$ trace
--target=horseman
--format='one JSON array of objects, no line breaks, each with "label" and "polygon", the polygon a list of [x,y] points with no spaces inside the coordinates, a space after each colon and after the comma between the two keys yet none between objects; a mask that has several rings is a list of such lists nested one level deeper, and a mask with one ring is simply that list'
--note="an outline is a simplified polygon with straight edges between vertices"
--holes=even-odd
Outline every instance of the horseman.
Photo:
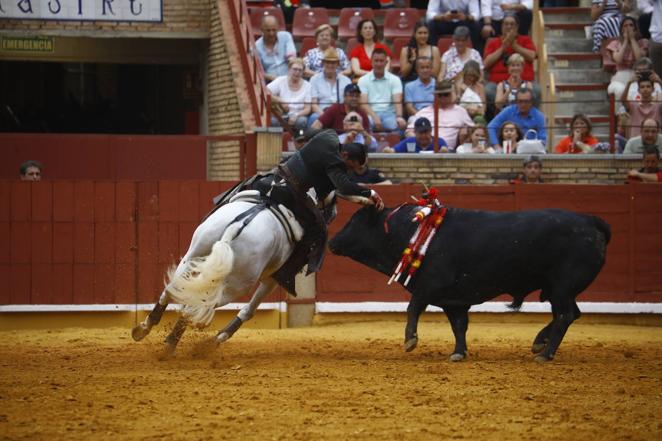
[{"label": "horseman", "polygon": [[[304,146],[286,161],[265,175],[259,174],[239,184],[227,192],[214,199],[218,206],[223,205],[235,194],[243,190],[251,189],[259,191],[261,196],[273,204],[282,204],[291,211],[304,230],[304,234],[287,261],[272,277],[289,292],[296,295],[294,280],[296,274],[307,264],[307,274],[317,272],[320,268],[323,260],[327,237],[326,225],[332,221],[335,216],[335,201],[333,195],[334,190],[344,196],[359,196],[371,201],[380,211],[383,207],[382,199],[376,191],[356,184],[349,179],[348,171],[360,171],[366,162],[367,155],[365,146],[357,143],[341,144],[334,130],[324,130],[313,134]],[[309,194],[312,188],[315,192],[315,202]]]}]

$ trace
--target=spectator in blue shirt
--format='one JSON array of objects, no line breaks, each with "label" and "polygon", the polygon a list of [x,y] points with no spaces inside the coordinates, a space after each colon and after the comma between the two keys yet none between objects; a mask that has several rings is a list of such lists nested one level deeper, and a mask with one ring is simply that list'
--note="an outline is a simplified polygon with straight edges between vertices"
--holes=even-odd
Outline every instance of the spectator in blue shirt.
[{"label": "spectator in blue shirt", "polygon": [[293,39],[290,33],[283,31],[278,31],[278,21],[274,16],[266,15],[262,19],[261,26],[262,36],[256,42],[256,49],[265,74],[265,81],[270,82],[277,77],[287,75],[288,71],[288,60],[296,55],[296,50]]},{"label": "spectator in blue shirt", "polygon": [[533,107],[533,92],[527,88],[523,88],[518,91],[516,95],[516,103],[505,108],[488,124],[489,137],[490,143],[495,149],[499,147],[498,136],[498,132],[503,123],[507,121],[513,122],[525,133],[530,130],[535,130],[537,133],[537,138],[546,144],[546,133],[544,115],[541,111]]},{"label": "spectator in blue shirt", "polygon": [[[434,153],[434,147],[431,122],[426,117],[421,117],[416,120],[414,124],[415,137],[409,137],[404,139],[394,147],[391,151],[397,153]],[[446,141],[442,138],[438,138],[439,142],[439,152],[445,153],[449,151]]]},{"label": "spectator in blue shirt", "polygon": [[407,83],[404,88],[405,102],[405,109],[407,114],[411,116],[421,109],[425,107],[433,104],[434,98],[434,92],[436,81],[432,76],[432,59],[428,57],[421,57],[416,59],[415,63],[417,76],[419,77],[415,80]]}]

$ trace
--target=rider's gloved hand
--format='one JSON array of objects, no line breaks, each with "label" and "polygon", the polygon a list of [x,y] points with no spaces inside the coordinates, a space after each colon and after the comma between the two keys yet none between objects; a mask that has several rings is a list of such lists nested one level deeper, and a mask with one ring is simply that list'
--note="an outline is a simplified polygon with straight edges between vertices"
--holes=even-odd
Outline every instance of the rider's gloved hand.
[{"label": "rider's gloved hand", "polygon": [[373,202],[375,206],[379,211],[383,210],[384,206],[383,200],[380,196],[375,190],[371,190],[371,193],[370,198]]}]

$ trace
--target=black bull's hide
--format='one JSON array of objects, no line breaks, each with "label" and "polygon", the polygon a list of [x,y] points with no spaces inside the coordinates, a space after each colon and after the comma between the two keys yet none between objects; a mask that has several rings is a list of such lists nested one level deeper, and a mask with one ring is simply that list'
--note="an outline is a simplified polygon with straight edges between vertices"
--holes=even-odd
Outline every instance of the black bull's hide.
[{"label": "black bull's hide", "polygon": [[[535,337],[532,349],[539,361],[552,359],[568,327],[580,314],[575,299],[595,279],[605,262],[606,248],[610,238],[610,226],[600,218],[556,209],[514,212],[491,212],[449,208],[443,224],[431,243],[421,266],[407,288],[412,295],[408,308],[408,319],[405,334],[405,348],[410,351],[417,345],[417,319],[429,304],[443,308],[451,324],[456,340],[456,347],[451,359],[460,360],[467,354],[465,336],[468,323],[468,310],[471,305],[479,304],[502,294],[510,294],[513,298],[513,308],[519,308],[528,293],[541,289],[541,301],[547,300],[552,304],[553,320]],[[416,228],[411,220],[418,207],[408,206],[399,210],[388,220],[389,232],[385,231],[385,221],[390,209],[378,212],[370,206],[359,210],[329,243],[332,252],[352,259],[390,276]]]}]

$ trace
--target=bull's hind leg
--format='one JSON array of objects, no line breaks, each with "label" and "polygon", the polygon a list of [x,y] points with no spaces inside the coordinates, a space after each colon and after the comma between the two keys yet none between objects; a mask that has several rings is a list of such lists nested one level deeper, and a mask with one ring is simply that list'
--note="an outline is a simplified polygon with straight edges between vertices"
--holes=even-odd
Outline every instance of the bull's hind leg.
[{"label": "bull's hind leg", "polygon": [[538,333],[533,342],[531,350],[533,354],[538,354],[544,350],[549,341],[549,335],[554,322],[553,320],[548,324]]},{"label": "bull's hind leg", "polygon": [[158,302],[150,313],[145,319],[144,321],[137,325],[132,330],[132,337],[135,341],[139,341],[146,337],[150,332],[152,327],[160,322],[161,318],[169,303],[169,297],[167,292],[165,289],[161,295]]},{"label": "bull's hind leg", "polygon": [[460,361],[466,358],[467,354],[466,334],[468,327],[468,306],[443,306],[443,309],[450,323],[455,339],[455,348],[450,357],[450,361]]},{"label": "bull's hind leg", "polygon": [[246,304],[234,318],[221,330],[217,333],[216,342],[221,343],[227,341],[241,326],[245,322],[252,318],[257,308],[264,298],[273,291],[276,285],[276,281],[270,278],[261,282],[248,304]]},{"label": "bull's hind leg", "polygon": [[416,348],[418,340],[417,329],[419,319],[421,314],[426,308],[428,304],[419,300],[413,295],[407,309],[407,322],[405,330],[405,339],[404,348],[406,352],[410,352]]},{"label": "bull's hind leg", "polygon": [[553,299],[552,301],[554,316],[554,320],[547,326],[550,328],[548,332],[549,336],[549,341],[540,354],[535,357],[535,361],[544,362],[552,360],[566,333],[571,323],[578,318],[581,314],[574,300],[572,300],[556,303]]}]

